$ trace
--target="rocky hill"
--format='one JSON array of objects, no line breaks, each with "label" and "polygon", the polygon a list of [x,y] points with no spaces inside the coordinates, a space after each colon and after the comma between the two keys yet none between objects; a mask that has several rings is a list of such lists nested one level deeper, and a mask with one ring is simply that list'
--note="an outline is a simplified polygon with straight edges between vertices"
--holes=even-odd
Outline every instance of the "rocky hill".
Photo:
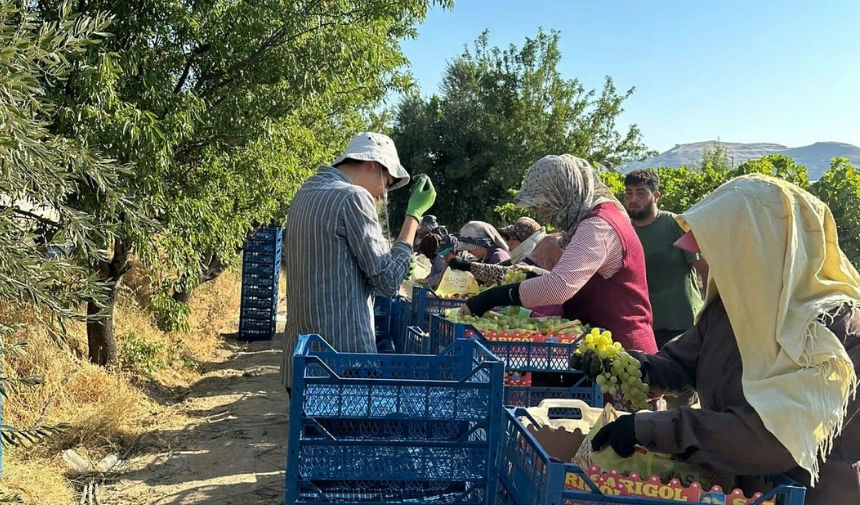
[{"label": "rocky hill", "polygon": [[[766,143],[736,143],[720,142],[720,146],[725,150],[730,162],[737,165],[751,159],[757,159],[770,154],[783,154],[792,158],[799,164],[807,167],[810,180],[816,180],[829,169],[831,158],[839,156],[849,158],[854,166],[860,166],[860,147],[849,144],[833,142],[818,142],[808,146],[794,148],[790,148],[780,144]],[[632,162],[623,168],[624,172],[646,167],[668,167],[695,166],[701,159],[703,151],[714,147],[713,141],[680,144],[669,150],[657,156],[638,162]]]}]

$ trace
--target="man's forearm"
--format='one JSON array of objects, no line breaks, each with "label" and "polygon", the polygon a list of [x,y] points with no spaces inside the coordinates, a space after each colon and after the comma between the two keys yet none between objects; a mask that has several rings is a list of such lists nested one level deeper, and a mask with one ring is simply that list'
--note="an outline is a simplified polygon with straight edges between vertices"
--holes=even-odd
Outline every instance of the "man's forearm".
[{"label": "man's forearm", "polygon": [[400,231],[399,238],[403,240],[409,244],[413,244],[418,227],[418,220],[411,216],[406,216]]}]

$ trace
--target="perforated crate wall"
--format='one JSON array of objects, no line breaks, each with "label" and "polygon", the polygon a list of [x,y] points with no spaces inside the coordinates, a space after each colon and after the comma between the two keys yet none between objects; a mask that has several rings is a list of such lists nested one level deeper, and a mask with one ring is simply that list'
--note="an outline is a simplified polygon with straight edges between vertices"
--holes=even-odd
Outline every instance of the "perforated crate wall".
[{"label": "perforated crate wall", "polygon": [[458,341],[437,356],[386,354],[338,354],[317,335],[301,335],[294,356],[293,395],[291,404],[285,503],[410,503],[426,501],[436,503],[454,502],[472,505],[486,505],[497,490],[496,461],[503,410],[501,404],[503,373],[501,362],[476,341]]}]

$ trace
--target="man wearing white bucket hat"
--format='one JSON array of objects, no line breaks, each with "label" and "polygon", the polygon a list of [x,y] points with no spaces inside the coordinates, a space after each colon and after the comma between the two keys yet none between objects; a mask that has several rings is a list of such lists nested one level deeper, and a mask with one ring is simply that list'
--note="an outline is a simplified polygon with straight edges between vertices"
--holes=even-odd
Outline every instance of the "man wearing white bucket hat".
[{"label": "man wearing white bucket hat", "polygon": [[287,291],[287,320],[280,379],[289,392],[292,382],[292,356],[299,334],[319,334],[339,352],[376,352],[373,321],[373,292],[389,297],[396,294],[412,263],[412,247],[419,221],[435,201],[436,193],[431,181],[424,175],[417,177],[408,203],[406,216],[398,237],[392,245],[384,238],[374,203],[387,199],[387,192],[407,185],[411,177],[400,163],[392,138],[379,133],[363,132],[353,138],[342,155],[329,167],[322,167],[302,185],[291,202],[285,230],[284,247]]}]

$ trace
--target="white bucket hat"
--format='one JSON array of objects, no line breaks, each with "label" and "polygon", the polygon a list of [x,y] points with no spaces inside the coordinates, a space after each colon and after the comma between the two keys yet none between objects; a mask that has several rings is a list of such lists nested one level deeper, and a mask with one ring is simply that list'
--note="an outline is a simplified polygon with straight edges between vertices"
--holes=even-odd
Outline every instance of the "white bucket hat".
[{"label": "white bucket hat", "polygon": [[360,161],[375,161],[381,164],[395,180],[389,191],[397,189],[408,184],[410,180],[409,174],[401,164],[396,148],[392,139],[386,135],[372,132],[362,132],[353,137],[349,143],[343,155],[336,159],[332,165],[336,166],[348,158]]}]

